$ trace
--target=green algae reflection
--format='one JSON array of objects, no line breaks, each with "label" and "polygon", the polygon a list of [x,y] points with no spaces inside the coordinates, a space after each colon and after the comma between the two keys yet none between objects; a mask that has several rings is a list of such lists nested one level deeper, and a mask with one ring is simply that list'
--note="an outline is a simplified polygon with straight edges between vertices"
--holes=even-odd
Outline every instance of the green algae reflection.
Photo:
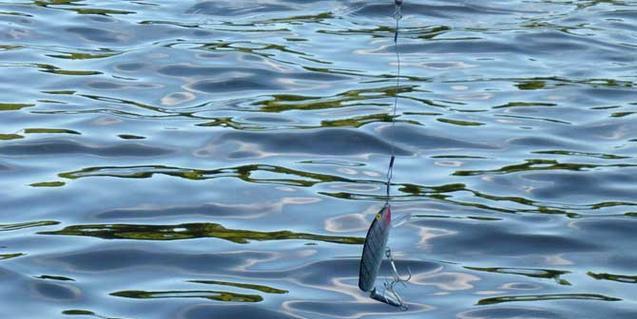
[{"label": "green algae reflection", "polygon": [[527,159],[524,163],[505,166],[497,169],[489,170],[475,170],[457,171],[452,174],[455,176],[476,176],[490,174],[508,174],[521,172],[536,171],[565,170],[572,171],[582,171],[604,167],[633,167],[636,165],[630,164],[615,164],[599,165],[584,163],[563,163],[555,160],[535,159]]},{"label": "green algae reflection", "polygon": [[12,140],[25,138],[21,135],[17,134],[0,134],[0,141],[3,140]]},{"label": "green algae reflection", "polygon": [[494,267],[490,268],[474,267],[470,267],[466,266],[463,268],[476,271],[480,271],[503,274],[518,275],[534,278],[538,278],[553,279],[557,284],[562,285],[566,285],[570,286],[572,284],[560,276],[564,275],[569,274],[569,271],[565,271],[545,269],[517,268],[508,268]]},{"label": "green algae reflection", "polygon": [[208,290],[176,291],[150,291],[130,290],[128,291],[122,291],[111,293],[112,296],[139,299],[179,298],[202,298],[219,301],[230,302],[259,302],[264,299],[259,295],[235,293],[231,292]]},{"label": "green algae reflection", "polygon": [[192,280],[188,282],[197,283],[211,285],[218,285],[227,286],[246,289],[255,290],[266,293],[275,294],[285,294],[289,292],[287,290],[283,290],[261,285],[241,283],[229,282],[225,281],[209,280]]},{"label": "green algae reflection", "polygon": [[38,227],[50,226],[59,224],[59,222],[57,221],[35,221],[33,222],[26,222],[10,224],[0,224],[0,231],[12,231],[19,230],[27,228]]},{"label": "green algae reflection", "polygon": [[20,110],[20,109],[34,106],[34,104],[29,104],[11,103],[0,103],[0,111],[9,111]]},{"label": "green algae reflection", "polygon": [[[320,183],[331,182],[347,182],[354,183],[357,181],[333,175],[314,173],[278,166],[253,164],[247,165],[210,170],[163,166],[116,166],[90,167],[75,171],[62,173],[58,174],[60,178],[75,179],[89,177],[108,177],[131,178],[149,178],[156,174],[164,175],[183,178],[191,180],[202,180],[218,178],[236,177],[244,181],[254,183],[269,183],[298,186],[306,187],[310,187]],[[258,178],[254,176],[264,172],[275,174],[282,178]]]},{"label": "green algae reflection", "polygon": [[476,304],[481,305],[489,305],[502,303],[507,302],[538,301],[559,300],[586,300],[609,301],[621,301],[622,299],[611,297],[606,296],[598,294],[543,294],[541,295],[525,295],[507,296],[495,297],[482,299]]},{"label": "green algae reflection", "polygon": [[619,282],[624,283],[633,283],[633,284],[637,283],[637,276],[622,275],[605,273],[600,273],[588,272],[587,274],[591,277],[598,280],[607,280]]},{"label": "green algae reflection", "polygon": [[49,182],[40,182],[29,184],[29,186],[34,187],[60,187],[65,186],[65,182],[59,181],[51,181]]},{"label": "green algae reflection", "polygon": [[149,225],[127,224],[99,224],[73,225],[57,231],[40,232],[39,234],[96,237],[106,239],[162,240],[178,240],[209,237],[222,239],[236,243],[245,244],[252,240],[258,241],[279,240],[309,240],[345,244],[361,245],[365,239],[358,237],[329,236],[288,231],[280,231],[266,232],[237,229],[229,229],[215,223],[191,223],[175,225]]}]

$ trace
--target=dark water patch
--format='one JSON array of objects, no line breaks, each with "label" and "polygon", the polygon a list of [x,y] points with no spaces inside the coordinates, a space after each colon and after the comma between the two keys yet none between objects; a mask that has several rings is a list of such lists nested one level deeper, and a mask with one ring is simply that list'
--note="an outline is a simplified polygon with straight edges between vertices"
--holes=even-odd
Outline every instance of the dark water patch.
[{"label": "dark water patch", "polygon": [[137,299],[162,299],[185,298],[201,298],[218,301],[227,302],[246,302],[251,303],[264,301],[260,295],[248,294],[244,294],[225,291],[203,290],[168,291],[150,291],[128,290],[126,291],[120,291],[111,293],[110,295],[118,297]]},{"label": "dark water patch", "polygon": [[637,241],[637,234],[635,230],[637,226],[637,220],[622,218],[593,218],[574,222],[573,226],[592,235],[595,234],[603,235],[600,237],[607,238],[612,237],[613,234],[619,236],[626,242],[632,242]]},{"label": "dark water patch", "polygon": [[14,156],[52,155],[59,154],[86,154],[111,157],[124,156],[156,156],[168,154],[173,152],[167,149],[134,143],[112,146],[94,146],[89,144],[85,144],[72,140],[60,140],[48,139],[46,140],[0,146],[0,154]]},{"label": "dark water patch", "polygon": [[500,114],[496,117],[505,118],[516,119],[525,120],[538,121],[542,121],[550,123],[566,125],[571,125],[572,123],[571,122],[558,120],[544,117],[536,117],[530,116],[516,115],[504,114]]},{"label": "dark water patch", "polygon": [[127,86],[119,83],[103,81],[88,81],[86,85],[91,88],[96,89],[102,89],[106,90],[121,89],[126,87]]},{"label": "dark water patch", "polygon": [[491,308],[484,308],[465,311],[458,315],[458,319],[565,319],[566,317],[550,310],[533,307],[526,308],[522,307],[503,307]]},{"label": "dark water patch", "polygon": [[487,157],[480,156],[464,155],[433,155],[435,156],[431,156],[431,158],[438,159],[487,159]]},{"label": "dark water patch", "polygon": [[185,13],[193,14],[197,14],[221,16],[238,16],[257,13],[261,13],[276,12],[292,10],[293,8],[287,5],[272,3],[263,3],[251,4],[240,2],[230,3],[220,3],[216,1],[203,1],[187,9]]},{"label": "dark water patch", "polygon": [[590,252],[603,250],[604,246],[583,239],[575,234],[537,234],[532,232],[514,231],[507,227],[503,227],[498,224],[447,220],[414,221],[413,224],[425,227],[441,228],[451,235],[435,238],[432,243],[432,251],[437,254],[447,254],[452,251],[460,255],[476,256],[480,255],[519,256],[538,255],[543,256],[549,254],[584,252]]},{"label": "dark water patch", "polygon": [[132,62],[128,63],[122,63],[115,65],[116,70],[127,71],[137,71],[142,69],[148,66],[149,65],[144,63],[138,62]]},{"label": "dark water patch", "polygon": [[197,305],[184,308],[176,317],[179,319],[200,319],[223,318],[237,318],[244,317],[249,318],[272,319],[298,319],[298,317],[281,312],[269,309],[265,307],[260,307],[244,305],[238,306],[224,306],[202,305]]},{"label": "dark water patch", "polygon": [[137,209],[135,208],[110,210],[98,214],[96,217],[102,219],[137,219],[171,217],[204,216],[219,217],[254,218],[262,215],[274,213],[280,210],[279,206],[270,203],[248,204],[205,204],[197,206],[162,207]]},{"label": "dark water patch", "polygon": [[102,29],[97,28],[85,27],[70,27],[65,29],[65,31],[75,34],[80,37],[86,40],[103,43],[111,43],[120,42],[123,36],[122,34]]},{"label": "dark water patch", "polygon": [[[406,44],[400,45],[400,51],[409,54],[417,53],[438,54],[448,54],[460,51],[464,51],[468,54],[483,54],[488,53],[492,54],[513,53],[520,54],[524,52],[520,47],[509,44],[505,42],[501,42],[481,39],[458,39],[458,40],[439,42],[435,42],[424,44]],[[380,50],[374,53],[388,53],[394,49],[388,47]]]},{"label": "dark water patch", "polygon": [[282,90],[284,87],[271,80],[266,82],[257,77],[242,78],[244,79],[234,78],[222,81],[206,80],[196,82],[189,86],[193,90],[210,93],[215,93],[222,94],[226,92],[262,90]]},{"label": "dark water patch", "polygon": [[591,140],[600,140],[604,141],[615,140],[622,140],[631,137],[627,133],[637,131],[637,123],[625,118],[612,119],[614,120],[593,123],[574,127],[570,127],[567,129],[560,129],[555,133],[561,136],[571,138],[575,140],[582,140],[583,137]]},{"label": "dark water patch", "polygon": [[291,301],[285,303],[285,306],[295,313],[306,314],[311,314],[323,318],[360,318],[382,316],[400,317],[412,315],[426,311],[428,307],[407,302],[408,310],[402,312],[397,308],[382,303],[374,302],[368,302],[364,303],[360,302],[328,301]]},{"label": "dark water patch", "polygon": [[[490,7],[481,5],[465,3],[461,5],[451,4],[435,4],[413,3],[408,3],[404,5],[404,12],[408,12],[412,15],[441,18],[458,18],[463,16],[486,15],[493,15],[510,14],[516,12],[511,9],[500,7]],[[393,12],[393,6],[390,2],[386,4],[366,4],[351,14],[358,15],[369,17],[387,17],[389,12]]]},{"label": "dark water patch", "polygon": [[460,126],[482,126],[486,124],[484,123],[471,121],[461,120],[442,118],[437,118],[436,120],[443,123],[455,125]]},{"label": "dark water patch", "polygon": [[[391,145],[375,136],[355,130],[343,129],[337,128],[325,130],[317,130],[297,132],[290,131],[285,133],[266,133],[232,132],[221,135],[217,140],[216,144],[222,144],[235,142],[253,144],[257,145],[265,152],[331,155],[381,154],[389,154],[391,151]],[[396,155],[408,155],[411,153],[406,150],[401,148],[395,148]]]},{"label": "dark water patch", "polygon": [[62,281],[75,281],[74,279],[62,276],[45,275],[41,275],[34,278],[49,280]]},{"label": "dark water patch", "polygon": [[489,145],[463,141],[430,133],[430,131],[416,126],[397,125],[394,127],[385,127],[379,132],[390,139],[402,144],[412,145],[424,150],[441,149],[494,149],[495,147]]},{"label": "dark water patch", "polygon": [[286,230],[280,231],[265,232],[239,229],[229,229],[219,224],[211,223],[192,223],[190,224],[166,225],[108,224],[76,225],[66,227],[62,230],[41,232],[38,234],[49,235],[82,236],[96,237],[106,239],[158,240],[178,240],[198,238],[217,238],[240,244],[246,244],[252,241],[287,240],[301,240],[318,241],[335,243],[361,245],[365,239],[360,237],[353,237],[331,236],[306,233],[299,233]]},{"label": "dark water patch", "polygon": [[633,200],[633,192],[624,186],[637,182],[637,178],[626,172],[630,172],[634,169],[632,165],[618,165],[625,173],[619,173],[611,171],[606,167],[604,171],[574,172],[547,172],[528,174],[524,176],[525,179],[535,181],[546,182],[543,186],[533,191],[534,195],[547,199],[559,197],[574,196],[580,196],[586,194],[594,194],[598,196],[606,196],[614,201]]},{"label": "dark water patch", "polygon": [[[588,96],[595,97],[595,99],[604,100],[613,100],[617,98],[628,99],[633,98],[635,93],[635,85],[629,84],[624,84],[624,88],[615,87],[611,88],[606,87],[598,88],[590,88],[581,92]],[[620,86],[618,84],[613,86]]]},{"label": "dark water patch", "polygon": [[56,95],[73,95],[78,91],[72,90],[44,90],[46,91],[41,91],[42,93]]},{"label": "dark water patch", "polygon": [[75,287],[67,285],[56,283],[38,281],[33,284],[33,289],[40,295],[44,297],[62,301],[67,300],[71,300],[78,299],[81,295],[79,290]]},{"label": "dark water patch", "polygon": [[562,148],[577,148],[573,144],[562,140],[561,138],[555,137],[528,136],[527,136],[525,137],[514,138],[507,141],[507,144],[515,146],[526,146],[534,148],[555,148],[553,147]]},{"label": "dark water patch", "polygon": [[153,267],[169,267],[195,273],[208,273],[213,269],[219,273],[228,272],[232,269],[246,265],[251,261],[256,261],[268,259],[272,257],[271,253],[243,251],[232,253],[188,253],[146,250],[131,248],[125,245],[121,245],[116,248],[103,248],[95,247],[90,250],[76,251],[69,253],[44,256],[37,257],[39,262],[50,263],[61,266],[65,269],[72,271],[107,272],[144,266]]},{"label": "dark water patch", "polygon": [[131,134],[119,134],[118,137],[125,140],[137,140],[146,139],[146,137],[142,136],[135,135]]},{"label": "dark water patch", "polygon": [[255,122],[276,123],[289,123],[293,121],[291,120],[280,117],[272,116],[255,116],[253,117],[249,117],[245,118],[246,121]]},{"label": "dark water patch", "polygon": [[493,107],[493,109],[503,109],[516,108],[520,108],[525,107],[523,108],[534,107],[554,107],[558,105],[554,103],[538,102],[507,102],[506,104],[498,105]]},{"label": "dark water patch", "polygon": [[[322,81],[334,81],[346,79],[342,76],[323,72],[283,72],[280,70],[275,71],[261,68],[229,67],[207,67],[187,65],[171,65],[158,69],[158,73],[171,76],[182,77],[209,76],[214,75],[215,80],[202,81],[201,83],[215,82],[223,84],[225,88],[233,88],[230,84],[234,81],[254,81],[257,88],[262,85],[271,85],[273,88],[280,87],[271,82],[281,79],[292,79]],[[224,78],[224,82],[219,80]]]},{"label": "dark water patch", "polygon": [[[526,53],[540,53],[540,52],[544,53],[558,50],[561,52],[572,51],[576,52],[575,54],[583,52],[592,48],[591,43],[595,40],[587,39],[583,39],[580,37],[571,36],[562,32],[550,31],[545,30],[541,32],[533,32],[521,34],[517,36],[516,42],[523,44]],[[542,51],[536,49],[542,47]]]},{"label": "dark water patch", "polygon": [[93,312],[88,310],[76,309],[69,309],[71,310],[66,310],[62,311],[63,316],[64,315],[71,316],[98,316]]},{"label": "dark water patch", "polygon": [[598,294],[545,294],[541,295],[527,295],[505,296],[486,298],[482,299],[476,304],[481,305],[488,305],[509,302],[547,301],[552,300],[585,300],[608,301],[621,301],[622,299],[602,295]]}]

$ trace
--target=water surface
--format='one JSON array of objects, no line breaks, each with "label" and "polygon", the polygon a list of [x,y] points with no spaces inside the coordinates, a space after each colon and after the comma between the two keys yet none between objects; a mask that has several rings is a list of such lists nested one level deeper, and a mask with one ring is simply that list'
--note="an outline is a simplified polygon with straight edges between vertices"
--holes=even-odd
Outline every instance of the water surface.
[{"label": "water surface", "polygon": [[[470,319],[637,318],[636,188],[637,184],[637,4],[633,1],[406,1],[399,48],[403,55],[401,87],[395,89],[392,1],[281,0],[233,1],[37,1],[0,1],[0,286],[0,317],[9,318],[447,318]],[[410,268],[415,278],[401,292],[411,308],[406,312],[370,300],[357,287],[358,262],[366,229],[384,200],[383,178],[392,143],[398,155],[392,188],[395,217],[412,216],[405,224],[394,229],[389,242],[403,271]],[[391,106],[396,93],[400,96],[395,128],[391,128]]]}]

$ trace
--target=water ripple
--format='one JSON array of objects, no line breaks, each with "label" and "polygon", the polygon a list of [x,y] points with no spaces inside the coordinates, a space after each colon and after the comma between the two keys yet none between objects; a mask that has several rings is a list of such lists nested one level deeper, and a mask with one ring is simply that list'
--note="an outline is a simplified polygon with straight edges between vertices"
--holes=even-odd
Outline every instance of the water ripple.
[{"label": "water ripple", "polygon": [[[0,2],[0,181],[0,219],[0,299],[16,301],[0,308],[0,317],[174,318],[247,317],[274,318],[391,318],[398,317],[556,319],[578,317],[635,318],[635,243],[637,139],[635,115],[637,7],[632,1],[491,1],[485,4],[462,1],[405,1],[398,48],[401,52],[401,85],[396,88],[393,4],[389,1],[283,0],[178,2],[40,0]],[[414,280],[400,291],[411,308],[407,313],[370,300],[356,285],[360,245],[369,221],[386,200],[384,178],[391,148],[398,154],[391,191],[395,216],[402,221],[388,240],[401,273],[410,267]],[[384,262],[380,273],[390,275],[390,266]],[[397,96],[397,114],[390,112]]]}]

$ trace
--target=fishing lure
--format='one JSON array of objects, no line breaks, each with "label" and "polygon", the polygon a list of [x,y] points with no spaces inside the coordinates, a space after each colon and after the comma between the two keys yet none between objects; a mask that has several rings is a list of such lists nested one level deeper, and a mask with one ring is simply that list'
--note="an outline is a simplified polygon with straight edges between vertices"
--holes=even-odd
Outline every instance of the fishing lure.
[{"label": "fishing lure", "polygon": [[[403,284],[411,279],[411,272],[407,279],[402,279],[399,274],[391,253],[391,249],[386,246],[391,226],[391,207],[388,201],[383,208],[377,213],[369,229],[364,243],[359,272],[359,287],[362,291],[369,292],[372,299],[406,310],[407,306],[402,300],[400,296],[394,288],[399,283]],[[393,273],[392,280],[384,282],[384,290],[381,294],[374,285],[384,257],[388,257]]]},{"label": "fishing lure", "polygon": [[[396,290],[396,285],[400,283],[403,284],[411,279],[411,271],[406,279],[402,279],[399,274],[391,253],[391,249],[387,247],[387,243],[391,226],[392,217],[391,214],[390,193],[391,181],[393,174],[393,169],[395,158],[395,151],[392,143],[391,152],[392,152],[387,172],[386,189],[386,201],[384,207],[377,213],[368,230],[365,240],[362,253],[359,272],[359,287],[362,291],[369,292],[372,299],[406,310],[407,306],[402,300]],[[400,58],[397,41],[398,39],[399,21],[402,16],[401,11],[403,0],[394,0],[395,8],[394,17],[396,21],[396,27],[394,37],[394,42],[396,46],[397,69],[396,88],[396,93],[393,108],[392,127],[394,126],[398,101],[398,96],[397,94],[400,83]],[[384,283],[384,289],[381,294],[375,286],[375,282],[379,272],[382,262],[385,257],[389,260],[393,273],[392,279]]]}]

